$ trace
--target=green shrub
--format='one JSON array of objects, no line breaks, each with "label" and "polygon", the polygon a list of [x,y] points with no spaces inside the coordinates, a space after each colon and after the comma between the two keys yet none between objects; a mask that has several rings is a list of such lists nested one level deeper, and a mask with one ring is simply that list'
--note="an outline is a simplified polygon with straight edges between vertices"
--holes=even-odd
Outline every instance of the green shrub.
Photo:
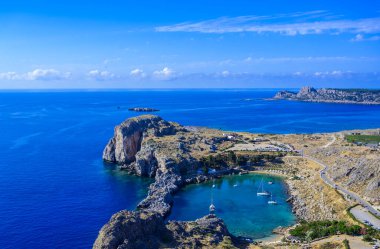
[{"label": "green shrub", "polygon": [[363,241],[370,242],[374,241],[373,240],[373,238],[369,235],[367,234],[363,236]]},{"label": "green shrub", "polygon": [[350,249],[349,241],[346,239],[345,240],[344,238],[343,243],[345,249]]},{"label": "green shrub", "polygon": [[335,220],[331,221],[328,220],[324,221],[316,221],[308,222],[302,221],[301,224],[290,230],[290,234],[294,236],[298,237],[302,240],[306,241],[310,241],[315,239],[329,236],[339,234],[356,235],[360,235],[361,227],[357,225],[350,225],[346,223],[348,222],[342,221],[337,221]]}]

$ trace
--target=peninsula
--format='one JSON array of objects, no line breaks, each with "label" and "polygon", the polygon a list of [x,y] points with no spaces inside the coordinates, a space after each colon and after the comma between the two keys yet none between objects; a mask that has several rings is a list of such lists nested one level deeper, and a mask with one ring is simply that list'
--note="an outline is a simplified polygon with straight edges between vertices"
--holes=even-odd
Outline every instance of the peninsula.
[{"label": "peninsula", "polygon": [[299,92],[287,91],[280,91],[272,98],[275,100],[294,100],[298,101],[319,102],[333,103],[354,104],[373,104],[375,105],[380,104],[380,90],[358,89],[338,89],[326,88],[316,89],[312,87],[302,87]]},{"label": "peninsula", "polygon": [[[292,203],[293,211],[300,220],[311,222],[308,228],[303,227],[306,223],[299,224],[295,228],[280,229],[284,237],[284,244],[311,239],[305,237],[304,229],[313,229],[320,224],[332,226],[339,224],[339,231],[331,227],[329,234],[343,233],[359,235],[361,226],[366,226],[352,219],[347,210],[358,202],[348,193],[355,192],[365,206],[375,206],[380,204],[380,177],[379,170],[380,155],[378,146],[357,145],[349,142],[345,137],[354,133],[349,131],[326,134],[291,134],[287,135],[257,134],[242,132],[231,132],[199,127],[186,127],[174,122],[170,122],[153,115],[144,115],[128,119],[115,127],[113,136],[103,151],[103,159],[108,162],[117,164],[120,170],[125,170],[138,176],[154,178],[154,182],[150,185],[147,197],[139,203],[135,211],[121,211],[113,215],[110,220],[100,231],[93,248],[249,248],[255,244],[248,238],[237,237],[230,233],[223,220],[212,214],[190,222],[166,221],[172,207],[174,194],[185,185],[203,182],[229,174],[244,174],[253,172],[283,175],[288,186],[290,197],[288,201]],[[355,136],[363,135],[377,137],[380,130],[354,131]],[[323,233],[315,233],[312,238],[318,238]],[[368,230],[375,237],[380,235],[374,231]],[[360,168],[352,167],[353,159],[356,165],[360,164]],[[341,223],[333,223],[336,219]]]}]

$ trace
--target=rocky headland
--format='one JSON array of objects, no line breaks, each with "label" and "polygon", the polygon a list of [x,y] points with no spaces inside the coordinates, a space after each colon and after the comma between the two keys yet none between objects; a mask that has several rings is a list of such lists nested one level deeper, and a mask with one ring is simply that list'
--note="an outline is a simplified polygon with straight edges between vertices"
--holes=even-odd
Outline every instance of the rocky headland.
[{"label": "rocky headland", "polygon": [[336,89],[326,88],[316,89],[312,87],[302,87],[299,92],[287,91],[280,91],[272,98],[275,100],[294,100],[298,101],[319,102],[333,103],[354,104],[380,104],[380,90],[358,89]]},{"label": "rocky headland", "polygon": [[[176,123],[165,121],[158,116],[144,115],[129,119],[114,128],[114,136],[109,142],[103,152],[103,159],[108,162],[117,163],[122,170],[126,170],[139,176],[154,177],[155,181],[150,185],[147,197],[139,203],[136,211],[122,211],[114,215],[111,219],[101,230],[93,248],[159,248],[163,247],[184,248],[196,248],[206,246],[216,247],[220,244],[228,243],[232,245],[232,241],[237,239],[229,233],[222,220],[212,215],[207,216],[192,222],[180,222],[172,221],[165,225],[164,220],[168,215],[171,209],[173,195],[181,186],[194,182],[201,182],[207,180],[209,176],[196,174],[200,164],[195,151],[202,151],[205,147],[209,147],[207,137],[199,136]],[[221,134],[219,138],[213,137],[211,141],[225,140]],[[204,140],[200,146],[200,140]]]},{"label": "rocky headland", "polygon": [[[325,153],[322,147],[331,140],[331,134],[305,135],[271,135],[229,132],[199,127],[184,127],[177,123],[166,121],[155,115],[143,115],[127,120],[115,127],[113,136],[104,149],[103,159],[108,162],[117,164],[120,170],[125,170],[135,175],[154,178],[154,182],[150,185],[147,197],[139,203],[135,211],[121,211],[114,215],[107,224],[103,226],[93,248],[247,248],[248,244],[246,238],[238,238],[229,233],[227,228],[222,220],[212,214],[191,222],[166,221],[173,204],[173,195],[186,184],[198,183],[229,174],[240,174],[255,170],[267,173],[284,175],[289,188],[290,200],[293,206],[293,212],[301,219],[310,221],[314,220],[337,219],[350,221],[346,211],[351,204],[334,190],[322,182],[319,175],[320,166],[299,156],[298,151],[305,149],[314,153]],[[208,173],[210,168],[214,170],[212,174]]]}]

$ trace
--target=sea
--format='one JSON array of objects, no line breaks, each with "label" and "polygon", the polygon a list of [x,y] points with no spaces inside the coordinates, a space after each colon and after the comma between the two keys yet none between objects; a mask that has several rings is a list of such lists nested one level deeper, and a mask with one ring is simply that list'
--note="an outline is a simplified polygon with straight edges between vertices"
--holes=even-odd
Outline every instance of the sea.
[{"label": "sea", "polygon": [[[91,248],[100,228],[117,212],[124,209],[133,210],[138,202],[146,195],[151,179],[135,177],[119,171],[113,165],[105,165],[101,158],[103,149],[113,134],[113,127],[126,119],[140,114],[127,110],[132,107],[148,107],[160,109],[156,114],[168,120],[175,121],[185,125],[210,127],[219,129],[260,133],[303,133],[330,132],[353,129],[380,128],[380,106],[343,104],[313,103],[268,100],[279,89],[258,89],[172,90],[161,90],[25,91],[0,91],[0,248]],[[260,208],[264,201],[256,198],[247,199],[250,203],[238,201],[253,193],[258,180],[257,176],[252,178],[241,178],[236,188],[227,184],[235,179],[223,180],[215,191],[217,210],[233,233],[258,238],[268,235],[274,227],[294,222],[289,206],[283,202],[286,194],[280,180],[272,187],[277,189],[278,207]],[[202,203],[209,203],[210,186],[206,185],[189,186],[178,194],[171,218],[183,220],[201,217],[207,210]],[[240,211],[248,220],[241,225],[233,219]],[[231,196],[232,191],[238,191],[240,187],[245,190],[233,200],[224,197]],[[194,203],[189,198],[196,196],[197,190],[201,193]]]}]

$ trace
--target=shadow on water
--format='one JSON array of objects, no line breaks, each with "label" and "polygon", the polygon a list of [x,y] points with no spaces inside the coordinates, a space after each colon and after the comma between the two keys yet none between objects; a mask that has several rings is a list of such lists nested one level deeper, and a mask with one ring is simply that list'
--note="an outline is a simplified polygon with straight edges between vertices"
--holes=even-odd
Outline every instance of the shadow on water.
[{"label": "shadow on water", "polygon": [[[146,177],[142,177],[131,174],[129,172],[125,171],[119,169],[117,164],[106,162],[102,162],[104,173],[108,176],[108,180],[112,188],[117,188],[121,191],[126,191],[127,187],[130,193],[131,194],[135,194],[134,199],[140,201],[147,195],[149,185],[154,182],[154,179]],[[130,205],[125,208],[132,210],[136,208],[137,202],[135,201],[136,205],[134,207]]]}]

